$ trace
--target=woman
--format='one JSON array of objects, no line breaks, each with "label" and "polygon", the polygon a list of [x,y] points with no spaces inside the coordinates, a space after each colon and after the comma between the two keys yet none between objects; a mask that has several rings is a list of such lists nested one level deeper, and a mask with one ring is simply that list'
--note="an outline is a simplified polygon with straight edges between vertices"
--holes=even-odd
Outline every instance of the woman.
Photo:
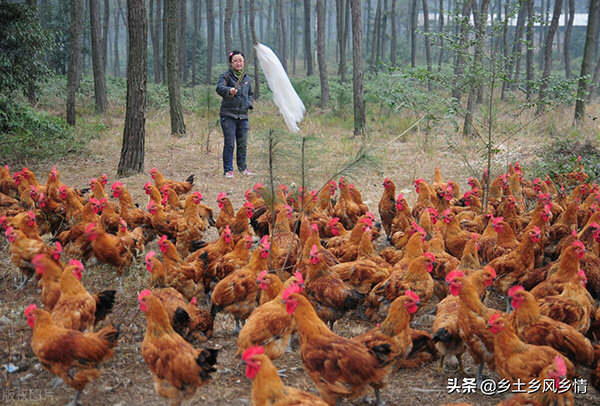
[{"label": "woman", "polygon": [[244,61],[244,54],[239,51],[234,51],[229,54],[230,70],[220,75],[217,85],[216,91],[223,99],[220,111],[220,121],[224,136],[223,159],[223,170],[226,178],[233,178],[233,152],[236,145],[236,161],[238,169],[243,175],[251,176],[255,174],[247,169],[246,160],[246,154],[247,138],[249,126],[248,121],[248,110],[253,108],[253,95],[250,77],[243,73]]}]

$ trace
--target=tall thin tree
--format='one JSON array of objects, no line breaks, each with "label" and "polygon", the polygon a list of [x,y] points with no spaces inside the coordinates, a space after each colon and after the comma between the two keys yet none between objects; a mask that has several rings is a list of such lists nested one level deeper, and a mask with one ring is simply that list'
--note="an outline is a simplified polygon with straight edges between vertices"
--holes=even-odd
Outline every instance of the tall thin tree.
[{"label": "tall thin tree", "polygon": [[179,30],[177,38],[178,42],[178,52],[181,76],[183,83],[187,83],[189,75],[189,70],[187,54],[187,0],[178,0],[179,8],[179,13],[178,26]]},{"label": "tall thin tree", "polygon": [[[427,69],[430,74],[432,73],[432,66],[431,45],[431,40],[429,34],[430,30],[429,23],[429,14],[427,0],[422,0],[423,10],[424,25],[425,43],[425,49]],[[432,89],[432,85],[431,80],[428,80],[428,90],[431,91]]]},{"label": "tall thin tree", "polygon": [[71,12],[70,34],[69,45],[69,64],[67,80],[66,119],[67,123],[74,126],[76,122],[75,100],[81,74],[81,54],[82,48],[83,26],[84,0],[70,0]]},{"label": "tall thin tree", "polygon": [[306,75],[310,77],[313,73],[312,49],[311,32],[310,4],[310,0],[304,0],[304,52],[306,67]]},{"label": "tall thin tree", "polygon": [[148,28],[147,24],[145,0],[127,0],[127,13],[129,36],[127,71],[127,96],[125,120],[125,125],[123,133],[123,141],[120,160],[118,165],[117,174],[121,177],[143,172],[145,151],[145,128],[146,94],[147,74],[146,70],[147,58],[147,46]]},{"label": "tall thin tree", "polygon": [[197,50],[198,46],[199,26],[199,6],[200,0],[193,0],[193,18],[192,18],[194,30],[193,31],[193,37],[192,46],[191,61],[192,81],[192,85],[196,85],[197,81]]},{"label": "tall thin tree", "polygon": [[114,13],[114,31],[113,50],[114,54],[113,59],[114,64],[113,67],[113,75],[116,77],[120,76],[120,71],[119,48],[119,24],[120,0],[117,0],[117,4],[118,6]]},{"label": "tall thin tree", "polygon": [[392,0],[391,4],[390,19],[391,36],[390,53],[390,62],[392,66],[396,66],[397,52],[397,29],[398,27],[396,19],[396,1]]},{"label": "tall thin tree", "polygon": [[[258,100],[260,96],[260,90],[259,69],[258,62],[256,54],[254,54],[254,59],[252,62],[254,66],[254,85],[253,94],[254,92],[253,99]],[[250,26],[252,37],[253,44],[257,44],[258,40],[255,27],[255,5],[254,0],[249,0],[250,16]]]},{"label": "tall thin tree", "polygon": [[[153,63],[154,79],[155,83],[160,83],[160,75],[161,71],[160,64],[160,47],[158,35],[159,31],[155,28],[155,24],[159,23],[158,19],[155,22],[154,15],[153,7],[155,0],[150,0],[149,7],[149,12],[150,38],[152,43],[153,55]],[[156,7],[158,8],[162,0],[156,0]],[[158,11],[156,16],[158,17]]]},{"label": "tall thin tree", "polygon": [[552,47],[555,33],[558,27],[559,19],[562,9],[562,0],[555,0],[555,2],[552,19],[548,28],[545,41],[544,58],[544,67],[541,79],[539,94],[539,98],[538,111],[544,107],[542,102],[545,98],[545,94],[548,84],[552,62]]},{"label": "tall thin tree", "polygon": [[595,43],[598,33],[598,27],[600,20],[600,0],[590,0],[588,15],[588,22],[586,34],[586,39],[584,47],[584,51],[579,80],[575,110],[575,120],[579,122],[584,120],[587,95],[587,82],[591,73],[594,50]]},{"label": "tall thin tree", "polygon": [[571,37],[573,26],[575,14],[575,0],[569,0],[565,2],[565,5],[568,5],[568,19],[567,24],[565,28],[565,34],[563,44],[563,50],[565,69],[565,73],[566,79],[570,79],[572,74],[571,71],[571,64],[570,49]]},{"label": "tall thin tree", "polygon": [[232,22],[233,4],[233,0],[227,0],[226,5],[224,19],[224,28],[223,32],[224,36],[226,52],[228,53],[233,51],[232,38]]},{"label": "tall thin tree", "polygon": [[536,19],[534,7],[534,0],[525,0],[527,4],[527,18],[526,45],[526,100],[528,101],[531,99],[533,86],[534,74],[534,44],[535,28],[534,24]]},{"label": "tall thin tree", "polygon": [[329,107],[329,89],[326,63],[325,56],[325,15],[324,0],[316,0],[317,35],[317,55],[321,88],[321,107],[325,109]]},{"label": "tall thin tree", "polygon": [[213,59],[215,43],[215,30],[214,11],[214,7],[213,0],[206,0],[207,31],[207,56],[206,54],[207,62],[207,67],[205,79],[205,84],[210,84],[211,82]]},{"label": "tall thin tree", "polygon": [[107,61],[108,57],[107,47],[108,39],[108,33],[110,13],[110,4],[109,0],[104,0],[104,13],[102,23],[102,48],[103,64],[103,68],[106,74]]},{"label": "tall thin tree", "polygon": [[167,76],[169,96],[170,108],[171,134],[180,136],[186,134],[186,128],[183,116],[180,89],[181,83],[179,66],[177,32],[178,0],[166,0],[165,6],[167,18],[166,23],[167,24],[166,53]]},{"label": "tall thin tree", "polygon": [[277,10],[279,30],[280,34],[280,59],[283,67],[287,72],[287,40],[286,31],[285,16],[283,10],[283,4],[279,1],[276,6]]},{"label": "tall thin tree", "polygon": [[353,93],[354,115],[354,135],[364,135],[366,120],[365,114],[364,95],[362,48],[362,23],[361,0],[350,0],[352,18],[353,60]]},{"label": "tall thin tree", "polygon": [[89,5],[91,28],[92,60],[93,68],[95,103],[95,109],[97,113],[105,113],[107,106],[106,84],[105,80],[103,56],[100,11],[100,7],[99,0],[90,0]]}]

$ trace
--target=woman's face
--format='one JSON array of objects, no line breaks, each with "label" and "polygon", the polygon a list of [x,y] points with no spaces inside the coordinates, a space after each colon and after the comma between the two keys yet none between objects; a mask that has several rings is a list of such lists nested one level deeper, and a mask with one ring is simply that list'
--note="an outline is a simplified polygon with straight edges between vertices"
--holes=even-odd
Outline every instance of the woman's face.
[{"label": "woman's face", "polygon": [[242,69],[244,65],[244,58],[241,54],[237,54],[233,56],[231,62],[231,66],[236,70],[242,70]]}]

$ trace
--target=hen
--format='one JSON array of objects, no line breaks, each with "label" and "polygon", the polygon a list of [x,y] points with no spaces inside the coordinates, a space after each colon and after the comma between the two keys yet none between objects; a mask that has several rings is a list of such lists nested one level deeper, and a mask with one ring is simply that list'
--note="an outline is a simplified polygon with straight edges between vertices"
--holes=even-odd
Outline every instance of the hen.
[{"label": "hen", "polygon": [[195,393],[198,387],[205,385],[210,382],[210,373],[216,371],[214,367],[217,361],[218,350],[196,349],[175,332],[170,323],[168,314],[158,298],[151,294],[149,289],[141,292],[138,298],[141,311],[146,314],[146,332],[141,348],[143,357],[153,376],[155,389],[159,395],[170,399],[172,405],[178,405],[185,399],[192,397]]},{"label": "hen", "polygon": [[190,175],[184,182],[180,182],[168,179],[165,179],[163,175],[159,172],[157,168],[154,168],[150,170],[151,176],[154,181],[157,188],[161,190],[164,185],[168,185],[172,189],[178,194],[184,194],[189,192],[192,188],[194,183],[194,179],[195,175]]},{"label": "hen", "polygon": [[253,406],[327,406],[327,403],[318,397],[309,393],[292,387],[284,386],[270,358],[266,355],[263,347],[255,346],[245,350],[242,356],[242,361],[246,366],[246,376],[253,380],[251,400]]},{"label": "hen", "polygon": [[33,329],[33,334],[31,345],[34,353],[43,367],[53,374],[62,379],[64,383],[74,388],[76,393],[71,404],[76,405],[79,398],[86,384],[98,378],[100,374],[100,365],[111,358],[119,336],[118,326],[109,325],[94,333],[86,333],[57,326],[53,323],[51,315],[46,311],[38,308],[32,304],[25,311],[27,322]]}]

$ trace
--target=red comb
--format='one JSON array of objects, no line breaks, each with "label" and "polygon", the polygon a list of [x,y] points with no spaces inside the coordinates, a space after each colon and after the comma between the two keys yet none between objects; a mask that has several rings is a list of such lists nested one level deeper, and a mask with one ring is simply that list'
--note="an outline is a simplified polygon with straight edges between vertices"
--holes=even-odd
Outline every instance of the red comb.
[{"label": "red comb", "polygon": [[36,304],[30,304],[26,309],[24,313],[27,318],[37,307]]},{"label": "red comb", "polygon": [[435,262],[435,256],[432,254],[428,252],[425,252],[423,255],[427,258]]},{"label": "red comb", "polygon": [[460,277],[464,277],[464,273],[460,270],[453,270],[447,274],[446,279],[447,282],[450,282],[456,278]]},{"label": "red comb", "polygon": [[294,277],[297,279],[298,283],[303,284],[304,284],[304,280],[301,273],[300,272],[296,272],[295,274],[294,272]]},{"label": "red comb", "polygon": [[156,255],[156,252],[154,251],[149,251],[145,257],[145,262],[147,262]]},{"label": "red comb", "polygon": [[414,300],[414,301],[419,302],[420,300],[419,296],[414,292],[410,290],[407,290],[403,293],[407,296],[408,296]]},{"label": "red comb", "polygon": [[221,192],[218,196],[217,199],[218,201],[225,197],[226,197],[226,193],[225,192]]},{"label": "red comb", "polygon": [[564,358],[558,355],[557,354],[554,358],[555,366],[556,364],[558,374],[561,376],[566,376],[567,370],[566,364]]},{"label": "red comb", "polygon": [[492,276],[494,278],[496,278],[497,275],[495,270],[491,267],[489,266],[485,266],[484,269],[488,271]]},{"label": "red comb", "polygon": [[245,362],[249,360],[256,355],[263,354],[265,351],[263,347],[259,346],[254,346],[249,348],[243,353],[242,358]]},{"label": "red comb", "polygon": [[268,272],[265,270],[264,270],[260,272],[258,276],[257,280],[261,280],[263,278],[267,275],[268,275]]},{"label": "red comb", "polygon": [[314,243],[311,249],[310,254],[311,257],[317,254],[317,247]]},{"label": "red comb", "polygon": [[523,286],[517,285],[515,285],[509,289],[508,294],[510,297],[514,297],[515,294],[520,291],[524,291],[525,290]]},{"label": "red comb", "polygon": [[493,323],[502,316],[498,313],[495,313],[495,314],[491,316],[488,322],[488,324],[492,324]]},{"label": "red comb", "polygon": [[197,305],[197,298],[195,297],[193,297],[190,302],[190,304],[195,305]]},{"label": "red comb", "polygon": [[145,297],[149,295],[151,295],[151,291],[148,289],[144,289],[138,296],[138,301],[140,301]]}]

